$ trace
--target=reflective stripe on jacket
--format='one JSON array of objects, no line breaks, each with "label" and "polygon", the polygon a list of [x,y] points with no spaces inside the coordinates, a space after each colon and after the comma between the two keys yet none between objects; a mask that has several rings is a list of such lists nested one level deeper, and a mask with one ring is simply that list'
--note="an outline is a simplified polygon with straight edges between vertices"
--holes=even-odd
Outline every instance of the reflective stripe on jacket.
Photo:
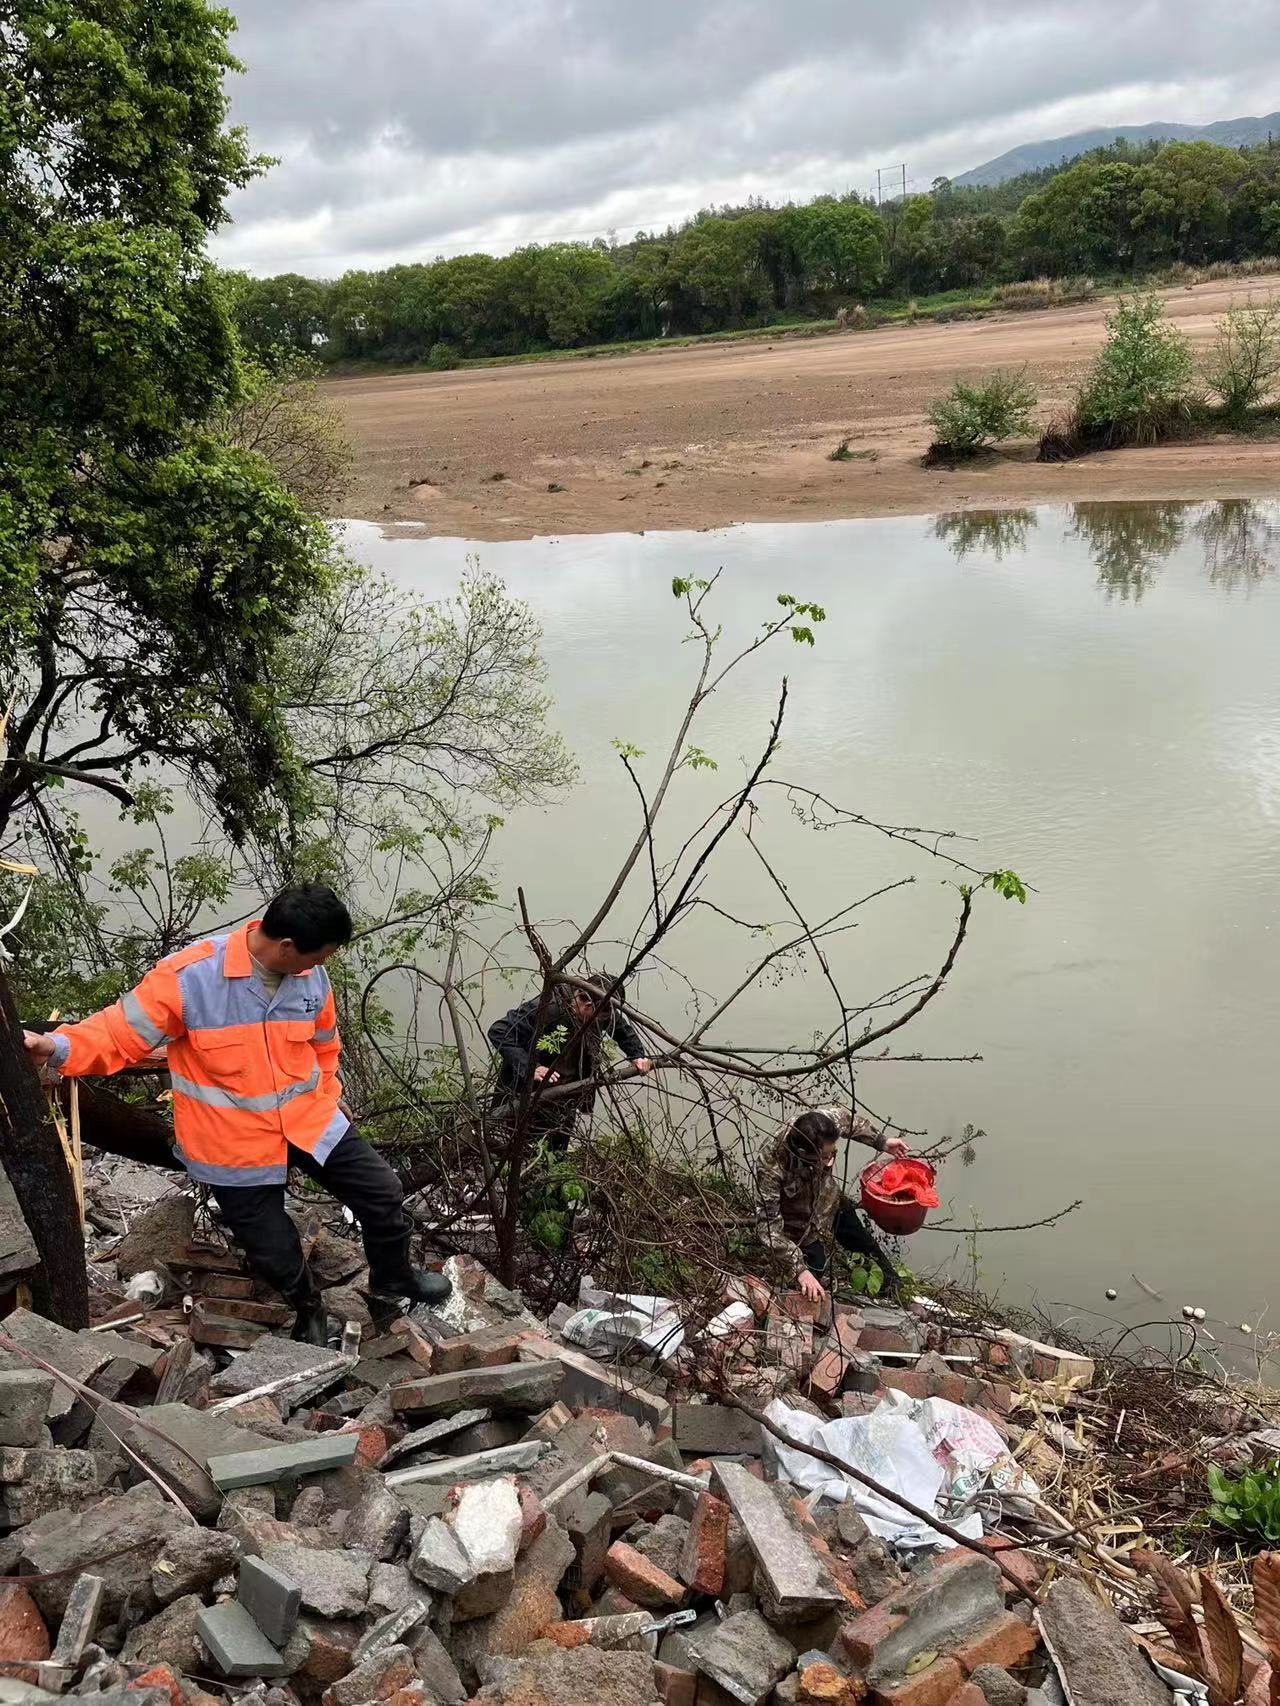
[{"label": "reflective stripe on jacket", "polygon": [[245,925],[232,933],[203,940],[163,960],[111,1008],[55,1032],[54,1064],[67,1076],[107,1075],[137,1062],[167,1044],[178,1152],[192,1178],[205,1183],[252,1185],[284,1182],[287,1171],[287,1146],[293,1144],[323,1162],[349,1126],[338,1105],[341,1089],[337,1074],[340,1046],[332,988],[323,967],[285,978],[272,998],[253,971]]}]

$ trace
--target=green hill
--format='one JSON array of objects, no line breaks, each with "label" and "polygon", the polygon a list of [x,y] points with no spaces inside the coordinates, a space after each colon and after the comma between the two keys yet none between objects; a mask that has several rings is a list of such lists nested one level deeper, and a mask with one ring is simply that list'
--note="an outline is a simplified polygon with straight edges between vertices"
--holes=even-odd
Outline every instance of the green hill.
[{"label": "green hill", "polygon": [[1264,143],[1274,134],[1280,140],[1280,111],[1263,116],[1229,119],[1202,126],[1159,121],[1143,125],[1100,127],[1062,137],[1023,144],[952,179],[955,185],[992,187],[1021,174],[1055,166],[1097,148],[1109,146],[1119,139],[1137,143],[1153,140],[1208,140],[1228,147]]}]

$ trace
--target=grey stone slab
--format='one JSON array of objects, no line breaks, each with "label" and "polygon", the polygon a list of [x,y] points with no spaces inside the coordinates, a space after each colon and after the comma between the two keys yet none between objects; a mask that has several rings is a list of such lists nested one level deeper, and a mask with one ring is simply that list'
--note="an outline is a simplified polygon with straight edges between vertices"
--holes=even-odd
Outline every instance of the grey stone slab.
[{"label": "grey stone slab", "polygon": [[273,1449],[273,1442],[234,1421],[234,1412],[225,1415],[176,1403],[143,1410],[124,1435],[129,1447],[170,1483],[197,1517],[204,1521],[214,1521],[222,1505],[222,1494],[207,1472],[210,1458]]},{"label": "grey stone slab", "polygon": [[559,1394],[563,1373],[558,1362],[530,1362],[499,1365],[493,1368],[463,1370],[453,1374],[424,1376],[391,1388],[391,1406],[397,1414],[448,1414],[478,1407],[536,1413],[551,1406]]},{"label": "grey stone slab", "polygon": [[[5,1317],[4,1334],[58,1370],[85,1384],[111,1361],[115,1353],[109,1344],[103,1343],[104,1335],[74,1333],[26,1309],[20,1308]],[[70,1413],[75,1397],[71,1388],[55,1381],[49,1412],[50,1422]],[[31,1366],[13,1352],[0,1352],[0,1369],[27,1371]]]},{"label": "grey stone slab", "polygon": [[1078,1582],[1060,1577],[1049,1589],[1036,1617],[1074,1706],[1169,1706],[1174,1698],[1169,1688],[1157,1677],[1114,1612],[1104,1606]]},{"label": "grey stone slab", "polygon": [[239,1574],[238,1598],[267,1638],[276,1646],[282,1648],[287,1644],[297,1624],[301,1606],[301,1591],[298,1583],[260,1558],[250,1556],[242,1561]]},{"label": "grey stone slab", "polygon": [[531,1469],[551,1449],[548,1442],[533,1440],[463,1457],[445,1457],[435,1461],[414,1465],[388,1474],[385,1481],[389,1487],[400,1487],[412,1484],[438,1484],[451,1485],[489,1478],[494,1475],[517,1473]]},{"label": "grey stone slab", "polygon": [[386,1648],[402,1643],[407,1636],[427,1620],[431,1612],[431,1603],[428,1597],[417,1597],[401,1608],[386,1615],[368,1629],[357,1644],[353,1653],[353,1665],[357,1666]]},{"label": "grey stone slab", "polygon": [[440,1702],[442,1706],[461,1706],[468,1700],[468,1691],[464,1686],[452,1658],[434,1631],[428,1627],[420,1627],[408,1639],[409,1647],[426,1688],[429,1699]]},{"label": "grey stone slab", "polygon": [[131,1595],[142,1608],[151,1604],[149,1576],[152,1562],[172,1533],[190,1521],[149,1482],[77,1510],[55,1510],[35,1520],[22,1531],[19,1544],[22,1572],[44,1577],[28,1585],[45,1619],[61,1617],[79,1571],[116,1552],[105,1571],[104,1615],[114,1615]]},{"label": "grey stone slab", "polygon": [[410,1572],[426,1585],[450,1596],[454,1595],[474,1580],[478,1572],[450,1527],[440,1517],[431,1517],[427,1521],[410,1560]]},{"label": "grey stone slab", "polygon": [[[349,1359],[340,1359],[332,1349],[264,1335],[252,1348],[234,1357],[230,1364],[211,1380],[211,1391],[218,1396],[241,1395],[269,1382],[288,1376],[313,1371],[322,1382],[328,1383],[328,1366],[332,1365],[332,1381],[336,1381],[350,1365]],[[288,1389],[295,1402],[299,1391],[316,1389],[302,1382],[297,1389]]]},{"label": "grey stone slab", "polygon": [[101,1576],[86,1572],[79,1576],[72,1587],[58,1631],[58,1637],[49,1661],[53,1665],[70,1668],[78,1664],[86,1646],[95,1634],[103,1600],[105,1584]]},{"label": "grey stone slab", "polygon": [[444,1417],[405,1434],[403,1438],[387,1450],[378,1467],[384,1469],[418,1451],[428,1451],[470,1427],[488,1421],[493,1413],[490,1409],[463,1410],[453,1415]]},{"label": "grey stone slab", "polygon": [[195,1627],[203,1609],[199,1595],[187,1595],[173,1601],[156,1615],[133,1628],[126,1639],[120,1655],[124,1663],[145,1666],[167,1664],[178,1674],[189,1675],[199,1671],[202,1655]]},{"label": "grey stone slab", "polygon": [[7,1278],[31,1271],[39,1266],[39,1254],[20,1207],[12,1184],[6,1172],[0,1167],[0,1274]]},{"label": "grey stone slab", "polygon": [[814,1551],[782,1512],[771,1489],[739,1464],[719,1460],[712,1466],[713,1488],[723,1496],[742,1525],[768,1590],[769,1610],[780,1619],[804,1618],[847,1603],[835,1582]]},{"label": "grey stone slab", "polygon": [[342,1531],[343,1545],[368,1554],[380,1562],[389,1562],[396,1557],[409,1532],[410,1514],[409,1508],[380,1477],[374,1476],[356,1504],[347,1512]]},{"label": "grey stone slab", "polygon": [[268,1640],[244,1606],[238,1601],[228,1601],[203,1611],[197,1622],[197,1634],[221,1674],[228,1677],[256,1676],[271,1677],[289,1675],[292,1667],[281,1651]]},{"label": "grey stone slab", "polygon": [[261,1555],[267,1564],[299,1585],[302,1606],[322,1617],[339,1618],[355,1616],[364,1610],[368,1600],[369,1576],[373,1560],[369,1555],[350,1551],[330,1551],[289,1543],[266,1546]]},{"label": "grey stone slab", "polygon": [[626,1372],[598,1362],[587,1354],[549,1341],[531,1339],[521,1351],[522,1357],[553,1359],[563,1372],[563,1400],[574,1409],[601,1408],[625,1414],[656,1429],[671,1421],[671,1406],[665,1397],[641,1385]]},{"label": "grey stone slab", "polygon": [[756,1611],[742,1611],[728,1618],[713,1631],[690,1642],[689,1653],[695,1670],[712,1680],[745,1706],[758,1706],[793,1666],[796,1655],[793,1647],[773,1631]]},{"label": "grey stone slab", "polygon": [[215,1486],[224,1492],[248,1486],[273,1483],[280,1480],[342,1467],[354,1462],[359,1443],[359,1435],[331,1432],[300,1441],[263,1448],[209,1456],[206,1469]]}]

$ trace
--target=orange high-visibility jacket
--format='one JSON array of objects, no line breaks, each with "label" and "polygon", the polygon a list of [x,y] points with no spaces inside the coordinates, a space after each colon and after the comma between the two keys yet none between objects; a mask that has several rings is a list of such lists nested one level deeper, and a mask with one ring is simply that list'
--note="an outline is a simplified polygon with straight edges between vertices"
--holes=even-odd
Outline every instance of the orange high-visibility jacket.
[{"label": "orange high-visibility jacket", "polygon": [[350,1124],[338,1106],[341,1090],[337,1075],[340,1046],[332,988],[323,967],[285,978],[272,998],[254,973],[245,927],[204,940],[164,959],[113,1007],[55,1032],[53,1064],[67,1076],[106,1075],[138,1062],[165,1043],[172,1087],[178,1153],[193,1179],[215,1185],[258,1185],[285,1181],[288,1145],[295,1145],[323,1163]]}]

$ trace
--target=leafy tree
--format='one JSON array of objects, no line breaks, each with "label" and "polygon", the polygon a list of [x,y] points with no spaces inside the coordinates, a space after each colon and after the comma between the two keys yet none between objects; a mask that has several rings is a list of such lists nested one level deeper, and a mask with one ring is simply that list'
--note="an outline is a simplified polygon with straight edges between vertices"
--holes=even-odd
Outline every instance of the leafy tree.
[{"label": "leafy tree", "polygon": [[286,804],[291,779],[285,734],[268,694],[274,652],[300,609],[328,580],[329,542],[324,526],[293,497],[261,456],[225,440],[216,422],[245,395],[227,294],[204,254],[204,239],[222,221],[225,195],[259,169],[239,133],[225,128],[228,16],[195,0],[91,0],[72,9],[60,0],[15,0],[0,27],[0,300],[7,333],[0,355],[0,703],[16,702],[0,773],[0,832],[20,807],[35,805],[52,784],[70,781],[128,798],[128,781],[140,763],[158,756],[179,766],[236,837],[264,827]]},{"label": "leafy tree", "polygon": [[279,351],[292,355],[310,355],[327,339],[331,309],[332,285],[292,273],[259,279],[238,272],[225,275],[236,323],[244,346],[263,360],[271,361]]},{"label": "leafy tree", "polygon": [[796,251],[807,287],[822,292],[869,294],[880,281],[883,265],[881,224],[875,212],[858,201],[829,198],[819,198],[797,213]]},{"label": "leafy tree", "polygon": [[243,363],[239,396],[216,419],[217,432],[229,443],[263,458],[290,493],[305,507],[322,515],[336,514],[349,487],[353,460],[351,449],[343,438],[336,410],[324,400],[318,388],[316,364],[307,358],[294,355],[281,361],[278,356],[272,368],[250,360]]}]

